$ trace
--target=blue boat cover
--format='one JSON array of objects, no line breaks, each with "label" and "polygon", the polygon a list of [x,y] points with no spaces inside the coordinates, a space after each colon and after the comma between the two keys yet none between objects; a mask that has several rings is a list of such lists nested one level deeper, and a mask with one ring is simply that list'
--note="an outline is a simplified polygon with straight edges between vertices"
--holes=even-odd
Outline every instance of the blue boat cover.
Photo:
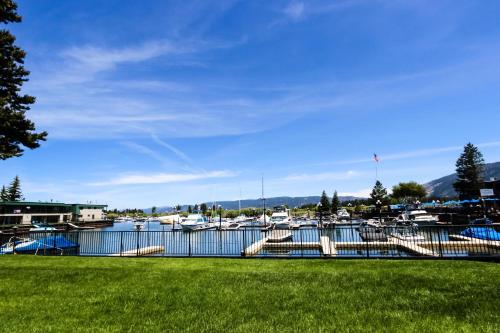
[{"label": "blue boat cover", "polygon": [[468,227],[468,228],[461,232],[460,235],[473,238],[481,239],[485,240],[500,241],[500,233],[493,229],[494,228],[486,227]]},{"label": "blue boat cover", "polygon": [[[64,237],[59,235],[60,236],[50,236],[44,237],[37,239],[32,239],[29,241],[16,241],[16,253],[31,252],[38,250],[64,249],[75,248],[79,247],[79,244],[71,241]],[[8,248],[0,248],[0,252],[5,253],[12,253],[12,248],[6,249]]]}]

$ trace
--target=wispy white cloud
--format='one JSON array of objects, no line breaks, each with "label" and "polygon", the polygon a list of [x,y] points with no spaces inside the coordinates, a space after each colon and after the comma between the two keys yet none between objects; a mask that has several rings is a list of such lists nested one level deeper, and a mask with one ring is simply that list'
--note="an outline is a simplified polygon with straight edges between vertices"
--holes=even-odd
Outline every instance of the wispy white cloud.
[{"label": "wispy white cloud", "polygon": [[145,174],[124,174],[106,181],[89,183],[88,185],[95,186],[127,185],[144,184],[159,184],[184,182],[207,179],[232,177],[236,176],[236,173],[226,170],[222,170],[220,171],[212,171],[204,173],[167,173]]},{"label": "wispy white cloud", "polygon": [[294,20],[297,20],[301,18],[304,12],[304,8],[305,6],[303,2],[298,2],[294,1],[290,3],[289,3],[284,10],[284,13],[289,17]]},{"label": "wispy white cloud", "polygon": [[[377,154],[381,162],[386,161],[390,161],[410,159],[419,157],[423,157],[435,155],[444,153],[449,152],[455,152],[463,150],[463,146],[450,146],[446,147],[442,147],[425,149],[421,149],[403,152],[384,154]],[[344,160],[324,162],[314,164],[310,164],[310,166],[343,165],[347,165],[369,163],[374,163],[373,156],[368,158],[362,158],[358,159]],[[499,147],[500,145],[500,141],[495,141],[491,142],[487,142],[475,144],[480,148]]]},{"label": "wispy white cloud", "polygon": [[369,197],[372,190],[373,189],[367,188],[365,188],[360,190],[352,192],[339,192],[338,195],[341,196],[350,196],[362,198],[367,198]]}]

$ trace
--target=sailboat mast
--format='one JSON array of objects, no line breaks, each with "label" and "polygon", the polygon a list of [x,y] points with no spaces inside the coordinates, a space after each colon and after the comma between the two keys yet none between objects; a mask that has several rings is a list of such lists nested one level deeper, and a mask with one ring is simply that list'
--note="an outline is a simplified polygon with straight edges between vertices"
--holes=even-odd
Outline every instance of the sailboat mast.
[{"label": "sailboat mast", "polygon": [[262,189],[262,195],[263,211],[264,224],[267,224],[266,208],[265,204],[264,189],[264,179],[262,174],[262,181],[261,179]]}]

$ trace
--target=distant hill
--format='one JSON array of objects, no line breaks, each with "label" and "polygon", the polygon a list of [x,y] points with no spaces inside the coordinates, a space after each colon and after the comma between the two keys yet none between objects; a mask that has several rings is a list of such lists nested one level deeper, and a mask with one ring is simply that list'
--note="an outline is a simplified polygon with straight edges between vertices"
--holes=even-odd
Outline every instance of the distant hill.
[{"label": "distant hill", "polygon": [[[288,197],[284,196],[282,197],[276,197],[266,198],[266,207],[270,207],[282,205],[288,205],[288,207],[297,207],[308,204],[315,204],[319,202],[320,196],[292,197]],[[245,199],[241,201],[241,208],[257,207],[261,207],[262,205],[261,199]],[[230,210],[234,210],[238,209],[238,200],[232,201],[221,201],[217,202],[217,205],[221,205],[224,209]],[[175,208],[166,206],[164,207],[157,207],[157,213],[170,212]],[[339,199],[341,201],[348,201],[352,200],[361,199],[356,197],[350,196],[340,196]],[[144,209],[144,213],[150,213],[152,208]],[[183,205],[181,210],[187,210],[188,205]],[[210,207],[213,203],[205,203]],[[192,203],[191,206],[195,206]]]},{"label": "distant hill", "polygon": [[[450,175],[431,181],[425,184],[425,186],[429,194],[429,195],[439,197],[453,197],[458,196],[453,187],[453,184],[456,180],[457,176],[456,173]],[[491,177],[500,178],[500,162],[486,164],[485,173],[485,180],[489,180]]]}]

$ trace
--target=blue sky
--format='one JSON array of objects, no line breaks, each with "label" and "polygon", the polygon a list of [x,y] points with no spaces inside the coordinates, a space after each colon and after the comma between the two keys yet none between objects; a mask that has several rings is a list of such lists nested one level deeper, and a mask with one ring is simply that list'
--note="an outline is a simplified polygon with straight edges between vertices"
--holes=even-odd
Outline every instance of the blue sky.
[{"label": "blue sky", "polygon": [[387,0],[292,1],[79,1],[18,1],[24,23],[9,26],[28,55],[25,63],[32,75],[24,90],[38,98],[30,114],[40,130],[49,131],[48,141],[39,149],[1,163],[0,183],[8,183],[17,173],[22,179],[26,200],[95,201],[115,207],[143,207],[239,198],[259,198],[261,174],[266,179],[266,196],[291,195],[319,195],[324,188],[330,194],[337,189],[340,194],[367,195],[375,180],[373,153],[380,155],[379,177],[388,188],[400,181],[427,181],[451,173],[462,146],[470,141],[480,146],[487,162],[500,161],[500,61],[500,27],[498,23],[499,1],[409,1]]}]

